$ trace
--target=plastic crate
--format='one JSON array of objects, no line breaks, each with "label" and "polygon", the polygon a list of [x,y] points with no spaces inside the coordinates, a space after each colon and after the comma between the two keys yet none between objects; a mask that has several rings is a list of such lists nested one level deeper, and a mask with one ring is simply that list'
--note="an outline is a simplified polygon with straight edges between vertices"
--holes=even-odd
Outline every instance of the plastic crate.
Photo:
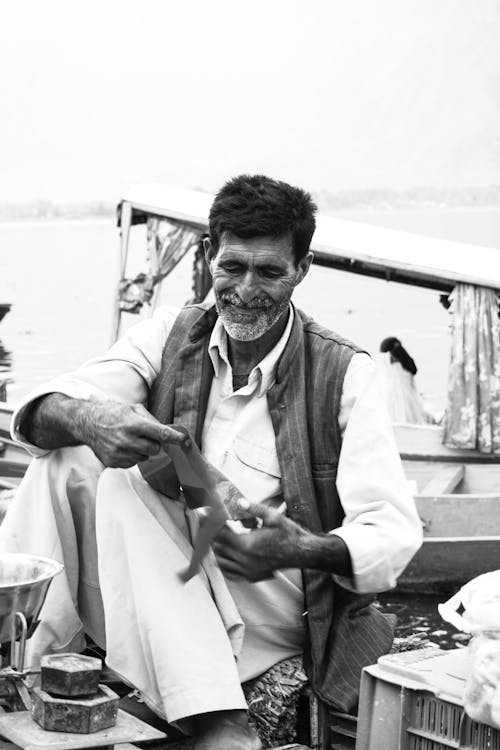
[{"label": "plastic crate", "polygon": [[319,701],[310,689],[305,692],[309,701],[308,708],[308,744],[311,750],[355,750],[357,720],[356,716],[335,711]]},{"label": "plastic crate", "polygon": [[472,720],[465,714],[461,697],[467,672],[466,652],[463,648],[447,652],[436,649],[426,649],[421,652],[416,651],[382,657],[377,665],[363,670],[358,717],[356,750],[448,750],[453,747],[468,750],[500,750],[500,730]]}]

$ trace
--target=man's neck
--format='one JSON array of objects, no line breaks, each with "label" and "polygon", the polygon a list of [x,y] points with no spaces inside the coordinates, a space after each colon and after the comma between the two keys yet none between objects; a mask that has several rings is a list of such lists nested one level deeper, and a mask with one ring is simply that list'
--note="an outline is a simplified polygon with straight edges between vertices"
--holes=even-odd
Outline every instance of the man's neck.
[{"label": "man's neck", "polygon": [[271,351],[278,342],[283,334],[287,324],[290,312],[288,307],[272,327],[258,339],[250,341],[242,341],[231,338],[228,334],[228,353],[233,372],[249,374],[254,367]]}]

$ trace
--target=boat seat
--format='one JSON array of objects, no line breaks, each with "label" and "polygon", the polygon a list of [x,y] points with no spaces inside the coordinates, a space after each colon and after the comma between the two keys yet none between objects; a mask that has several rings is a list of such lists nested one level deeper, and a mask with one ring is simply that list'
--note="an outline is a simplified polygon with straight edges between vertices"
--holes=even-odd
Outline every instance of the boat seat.
[{"label": "boat seat", "polygon": [[427,483],[419,493],[420,496],[437,496],[452,493],[464,478],[465,474],[465,467],[461,464],[448,466],[440,469]]}]

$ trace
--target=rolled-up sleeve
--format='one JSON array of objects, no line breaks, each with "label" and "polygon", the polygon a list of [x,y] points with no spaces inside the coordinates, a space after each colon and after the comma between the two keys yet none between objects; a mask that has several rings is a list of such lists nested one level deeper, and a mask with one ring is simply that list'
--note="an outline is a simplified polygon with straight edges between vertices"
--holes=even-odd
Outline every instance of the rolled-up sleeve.
[{"label": "rolled-up sleeve", "polygon": [[24,446],[33,456],[40,456],[49,452],[29,443],[19,429],[24,415],[31,404],[41,396],[56,392],[62,393],[70,397],[81,399],[111,400],[134,404],[146,404],[149,390],[160,369],[162,355],[166,340],[178,313],[178,308],[164,307],[157,310],[154,316],[135,325],[109,349],[106,354],[88,361],[74,372],[61,375],[46,383],[35,388],[17,405],[12,418],[11,429],[12,439]]},{"label": "rolled-up sleeve", "polygon": [[345,375],[340,412],[338,417],[343,439],[337,477],[337,487],[345,515],[342,526],[331,531],[344,540],[351,556],[353,572],[352,579],[336,576],[337,582],[344,587],[360,593],[380,592],[394,587],[400,575],[422,543],[422,527],[411,491],[405,476],[395,441],[393,430],[381,393],[372,360],[366,354],[355,354]]}]

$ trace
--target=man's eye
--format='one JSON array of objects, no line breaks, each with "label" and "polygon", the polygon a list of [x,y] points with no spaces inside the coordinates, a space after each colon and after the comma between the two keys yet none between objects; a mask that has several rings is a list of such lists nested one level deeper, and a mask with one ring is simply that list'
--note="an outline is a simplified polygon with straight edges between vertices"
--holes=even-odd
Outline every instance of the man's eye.
[{"label": "man's eye", "polygon": [[282,275],[280,270],[274,269],[263,269],[260,271],[260,275],[265,278],[270,279],[276,279],[280,277]]},{"label": "man's eye", "polygon": [[242,268],[240,265],[236,264],[224,264],[222,267],[224,271],[230,274],[238,274],[242,272]]}]

